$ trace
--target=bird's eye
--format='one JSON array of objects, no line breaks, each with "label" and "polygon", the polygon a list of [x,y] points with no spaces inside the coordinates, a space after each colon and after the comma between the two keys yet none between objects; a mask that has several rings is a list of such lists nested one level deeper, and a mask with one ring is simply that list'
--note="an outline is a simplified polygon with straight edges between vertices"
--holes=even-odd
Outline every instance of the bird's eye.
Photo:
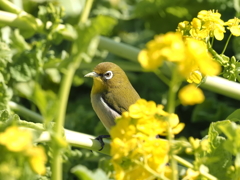
[{"label": "bird's eye", "polygon": [[106,79],[110,79],[114,76],[113,75],[112,71],[107,71],[104,75],[104,76]]}]

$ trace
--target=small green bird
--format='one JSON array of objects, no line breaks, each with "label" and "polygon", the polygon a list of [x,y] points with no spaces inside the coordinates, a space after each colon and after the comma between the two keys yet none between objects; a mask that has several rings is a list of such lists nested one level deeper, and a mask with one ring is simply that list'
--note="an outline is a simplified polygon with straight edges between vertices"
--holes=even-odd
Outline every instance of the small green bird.
[{"label": "small green bird", "polygon": [[93,77],[93,86],[91,92],[91,100],[92,106],[97,115],[105,127],[109,131],[115,124],[115,118],[121,115],[123,111],[127,111],[130,105],[135,103],[140,97],[136,91],[131,84],[126,74],[120,67],[113,63],[109,62],[104,62],[99,64],[94,68],[93,72],[88,73],[84,77]]}]

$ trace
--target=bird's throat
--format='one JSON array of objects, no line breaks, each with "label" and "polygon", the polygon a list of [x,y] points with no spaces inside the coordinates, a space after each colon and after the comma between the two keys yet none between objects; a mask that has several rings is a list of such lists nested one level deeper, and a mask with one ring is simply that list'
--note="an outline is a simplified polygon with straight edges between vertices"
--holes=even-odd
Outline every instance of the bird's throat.
[{"label": "bird's throat", "polygon": [[92,89],[91,94],[101,94],[101,93],[106,91],[108,89],[106,87],[100,78],[94,78],[93,86]]}]

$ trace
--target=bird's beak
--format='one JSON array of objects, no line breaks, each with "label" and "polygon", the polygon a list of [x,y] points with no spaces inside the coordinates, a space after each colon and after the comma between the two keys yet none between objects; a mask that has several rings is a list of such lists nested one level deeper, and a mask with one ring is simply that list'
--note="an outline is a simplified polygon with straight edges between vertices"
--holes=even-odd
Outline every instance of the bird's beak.
[{"label": "bird's beak", "polygon": [[87,74],[83,77],[92,77],[92,78],[100,76],[95,72],[91,72]]}]

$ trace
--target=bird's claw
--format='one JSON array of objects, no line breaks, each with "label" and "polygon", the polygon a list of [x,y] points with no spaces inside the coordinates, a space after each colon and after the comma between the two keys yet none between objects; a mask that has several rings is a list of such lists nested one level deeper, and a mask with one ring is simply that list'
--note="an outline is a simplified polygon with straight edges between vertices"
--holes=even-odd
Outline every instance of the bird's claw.
[{"label": "bird's claw", "polygon": [[104,147],[105,143],[104,144],[103,138],[110,138],[110,135],[100,135],[94,139],[98,140],[100,142],[101,148],[97,151],[101,151]]}]

